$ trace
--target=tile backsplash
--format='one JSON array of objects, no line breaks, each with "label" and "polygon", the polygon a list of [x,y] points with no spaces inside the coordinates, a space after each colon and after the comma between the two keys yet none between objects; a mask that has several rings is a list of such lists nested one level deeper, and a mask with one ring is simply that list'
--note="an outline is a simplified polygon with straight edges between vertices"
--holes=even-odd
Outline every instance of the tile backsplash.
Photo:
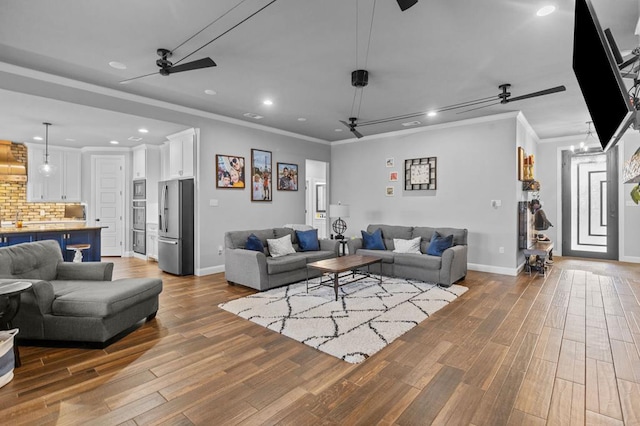
[{"label": "tile backsplash", "polygon": [[[65,206],[77,203],[45,203],[41,202],[35,203],[27,202],[26,194],[27,182],[0,182],[0,220],[5,221],[14,221],[16,217],[16,212],[20,212],[23,221],[27,222],[36,221],[43,221],[64,220]],[[27,164],[27,147],[22,144],[12,143],[11,151],[16,160]],[[44,215],[40,214],[44,211]]]}]

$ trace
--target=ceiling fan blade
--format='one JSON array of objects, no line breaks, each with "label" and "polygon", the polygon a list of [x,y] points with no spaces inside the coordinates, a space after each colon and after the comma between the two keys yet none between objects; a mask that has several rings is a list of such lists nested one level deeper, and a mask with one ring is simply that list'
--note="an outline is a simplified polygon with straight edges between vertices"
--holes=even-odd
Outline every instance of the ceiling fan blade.
[{"label": "ceiling fan blade", "polygon": [[127,84],[135,80],[150,76],[158,74],[158,71],[155,72],[127,79],[120,81],[119,80],[119,84]]},{"label": "ceiling fan blade", "polygon": [[505,103],[536,97],[555,93],[565,91],[566,87],[563,85],[548,89],[519,96],[512,98],[507,98]]},{"label": "ceiling fan blade", "polygon": [[343,120],[338,120],[348,128],[351,130],[352,127],[351,124],[350,124]]},{"label": "ceiling fan blade", "polygon": [[402,12],[408,9],[414,5],[419,1],[417,0],[397,0],[397,2]]},{"label": "ceiling fan blade", "polygon": [[212,59],[208,58],[204,58],[199,60],[194,61],[183,64],[171,66],[167,70],[169,74],[205,68],[212,67],[216,66],[216,63]]},{"label": "ceiling fan blade", "polygon": [[354,128],[352,128],[351,131],[355,136],[359,139],[363,137],[363,135]]}]

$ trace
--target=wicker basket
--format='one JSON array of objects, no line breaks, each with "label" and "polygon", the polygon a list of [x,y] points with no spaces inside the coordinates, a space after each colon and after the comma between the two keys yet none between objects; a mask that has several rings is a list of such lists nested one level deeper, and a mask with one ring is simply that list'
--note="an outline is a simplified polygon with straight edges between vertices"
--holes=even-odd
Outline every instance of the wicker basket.
[{"label": "wicker basket", "polygon": [[13,378],[13,372],[15,364],[14,349],[14,338],[18,333],[18,329],[11,330],[6,330],[0,331],[0,388],[10,382]]}]

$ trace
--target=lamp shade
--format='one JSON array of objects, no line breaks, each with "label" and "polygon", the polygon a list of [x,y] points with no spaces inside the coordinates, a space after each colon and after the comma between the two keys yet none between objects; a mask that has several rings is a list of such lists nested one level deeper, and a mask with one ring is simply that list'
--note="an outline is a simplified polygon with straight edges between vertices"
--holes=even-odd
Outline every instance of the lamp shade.
[{"label": "lamp shade", "polygon": [[629,160],[625,164],[623,171],[623,183],[640,183],[640,147]]},{"label": "lamp shade", "polygon": [[349,217],[349,207],[348,205],[336,204],[331,204],[329,207],[329,216],[332,217],[337,217],[344,218]]}]

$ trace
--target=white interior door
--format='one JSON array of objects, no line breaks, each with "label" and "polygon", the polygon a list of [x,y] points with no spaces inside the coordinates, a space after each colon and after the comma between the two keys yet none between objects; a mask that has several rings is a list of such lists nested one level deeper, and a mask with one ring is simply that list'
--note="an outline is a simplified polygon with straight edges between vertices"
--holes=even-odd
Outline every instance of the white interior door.
[{"label": "white interior door", "polygon": [[124,156],[92,156],[94,183],[93,200],[94,198],[93,218],[97,225],[104,226],[101,233],[101,256],[123,256],[124,226],[123,218],[124,204]]}]

